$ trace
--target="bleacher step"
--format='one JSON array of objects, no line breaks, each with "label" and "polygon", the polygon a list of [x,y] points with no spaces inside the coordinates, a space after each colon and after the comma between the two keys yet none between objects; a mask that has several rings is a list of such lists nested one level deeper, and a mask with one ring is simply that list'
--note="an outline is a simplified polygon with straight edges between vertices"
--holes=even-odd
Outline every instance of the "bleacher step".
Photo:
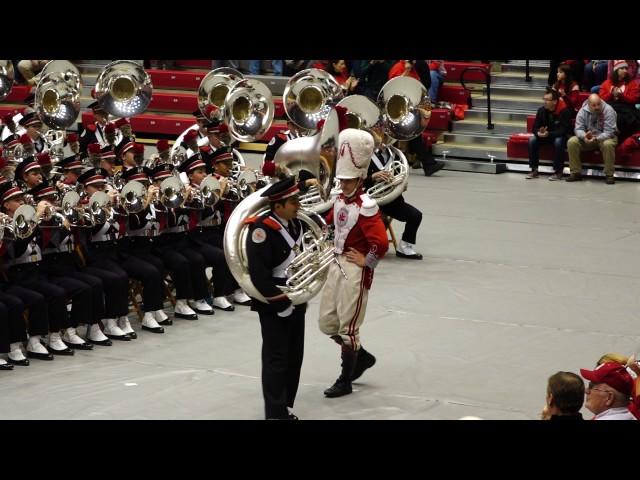
[{"label": "bleacher step", "polygon": [[[491,106],[493,112],[493,108],[497,108],[518,111],[531,111],[535,112],[541,105],[541,100],[527,99],[520,97],[501,95],[491,95]],[[487,96],[482,96],[480,97],[473,97],[472,102],[474,108],[476,107],[487,108]]]},{"label": "bleacher step", "polygon": [[[521,86],[505,86],[491,85],[491,93],[492,99],[496,96],[500,96],[517,97],[523,99],[535,99],[541,102],[541,99],[545,91],[545,87]],[[486,96],[486,87],[483,92]]]},{"label": "bleacher step", "polygon": [[[521,73],[524,80],[526,68],[525,64],[504,63],[500,66],[502,66],[502,72],[514,72]],[[530,65],[529,71],[532,74],[536,73],[541,74],[548,74],[549,66],[537,65]]]},{"label": "bleacher step", "polygon": [[466,119],[452,122],[452,127],[453,133],[482,133],[488,135],[495,135],[504,136],[522,132],[526,127],[526,121],[496,121],[492,116],[492,122],[495,127],[491,130],[487,128],[487,123],[486,118],[480,119]]},{"label": "bleacher step", "polygon": [[[506,109],[495,109],[493,105],[492,106],[491,113],[493,122],[500,122],[505,121],[509,122],[514,121],[523,122],[526,126],[527,117],[532,114],[535,114],[535,110],[531,111],[517,111]],[[477,107],[474,102],[474,108],[466,111],[465,114],[465,120],[470,119],[481,119],[486,122],[488,112],[486,107]]]},{"label": "bleacher step", "polygon": [[518,85],[536,87],[546,87],[548,79],[548,74],[530,74],[531,78],[531,82],[526,82],[524,73],[509,72],[492,73],[492,87]]},{"label": "bleacher step", "polygon": [[509,138],[510,134],[498,134],[492,135],[485,132],[481,133],[473,133],[445,132],[443,138],[446,143],[450,143],[474,145],[482,145],[505,146]]},{"label": "bleacher step", "polygon": [[442,156],[443,152],[447,151],[447,157],[453,157],[469,159],[488,160],[489,158],[489,154],[494,156],[496,160],[507,160],[507,150],[506,146],[490,145],[472,145],[456,143],[451,143],[438,143],[432,147],[433,154],[437,156]]}]

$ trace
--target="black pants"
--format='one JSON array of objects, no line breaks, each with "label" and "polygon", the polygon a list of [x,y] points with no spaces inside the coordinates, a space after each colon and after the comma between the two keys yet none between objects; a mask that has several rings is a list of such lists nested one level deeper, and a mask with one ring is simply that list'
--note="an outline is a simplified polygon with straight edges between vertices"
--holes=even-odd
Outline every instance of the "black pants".
[{"label": "black pants", "polygon": [[383,213],[401,222],[406,222],[405,228],[401,239],[408,243],[415,244],[416,240],[417,231],[421,223],[422,217],[422,213],[416,208],[405,202],[403,195],[401,195],[390,203],[381,207]]},{"label": "black pants", "polygon": [[562,173],[564,168],[564,154],[567,142],[567,137],[554,137],[556,138],[545,137],[539,138],[534,135],[529,138],[528,148],[529,154],[529,165],[532,170],[537,170],[539,165],[539,144],[551,144],[554,148],[554,153],[553,168],[556,173]]},{"label": "black pants", "polygon": [[[39,267],[36,264],[31,263],[13,266],[8,270],[8,277],[11,284],[33,290],[41,294],[44,298],[46,303],[48,320],[49,332],[57,332],[71,326],[70,320],[66,308],[67,299],[65,290],[57,285],[53,284],[39,271]],[[8,293],[13,293],[10,288]],[[27,307],[31,310],[31,306]]]},{"label": "black pants", "polygon": [[18,297],[0,292],[0,353],[5,353],[9,351],[10,343],[26,341],[26,328],[23,315],[25,307],[23,303]]},{"label": "black pants", "polygon": [[287,407],[293,407],[298,387],[304,351],[305,306],[294,308],[294,312],[290,317],[282,318],[275,313],[260,311],[259,315],[263,340],[262,351],[262,382],[265,405],[265,414],[267,419],[287,418],[288,414]]},{"label": "black pants", "polygon": [[104,295],[103,306],[103,314],[101,318],[115,318],[127,315],[129,310],[128,305],[128,286],[129,278],[125,271],[120,268],[116,263],[109,268],[103,265],[102,268],[95,266],[88,266],[82,269],[84,272],[101,280]]},{"label": "black pants", "polygon": [[164,289],[163,274],[155,266],[136,257],[117,250],[117,246],[94,244],[88,248],[88,258],[89,266],[115,271],[119,270],[125,274],[128,278],[132,278],[143,283],[143,310],[146,312],[159,310],[163,308]]},{"label": "black pants", "polygon": [[194,299],[199,300],[209,296],[208,284],[205,271],[206,267],[206,263],[204,258],[200,253],[193,249],[185,234],[167,235],[162,235],[161,240],[152,251],[160,257],[167,268],[170,272],[176,289],[176,298],[183,299]]},{"label": "black pants", "polygon": [[426,175],[429,168],[433,166],[436,162],[431,151],[426,147],[423,137],[420,135],[415,138],[409,141],[408,144],[410,152],[416,155],[417,159],[421,162],[423,169]]},{"label": "black pants", "polygon": [[190,243],[193,249],[202,255],[205,260],[207,266],[212,267],[213,273],[214,297],[226,296],[232,294],[235,288],[235,281],[228,267],[224,253],[221,247],[216,246],[217,237],[217,233],[213,232],[210,233],[208,227],[201,230],[189,233]]},{"label": "black pants", "polygon": [[[44,296],[38,292],[16,285],[10,285],[3,289],[7,296],[0,297],[0,300],[12,309],[26,308],[28,312],[26,325],[26,329],[30,335],[46,335],[49,331],[49,326],[47,304]],[[24,317],[21,311],[20,316],[23,325],[15,333],[14,341],[26,341]],[[22,306],[16,305],[12,298],[18,298]]]}]

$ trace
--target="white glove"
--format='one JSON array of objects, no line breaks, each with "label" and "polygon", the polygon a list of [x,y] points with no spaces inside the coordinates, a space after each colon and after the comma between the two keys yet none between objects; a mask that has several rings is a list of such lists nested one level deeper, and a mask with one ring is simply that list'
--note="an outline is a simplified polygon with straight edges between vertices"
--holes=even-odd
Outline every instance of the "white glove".
[{"label": "white glove", "polygon": [[294,309],[294,307],[292,303],[288,308],[281,312],[278,312],[277,315],[284,318],[289,316],[293,313]]}]

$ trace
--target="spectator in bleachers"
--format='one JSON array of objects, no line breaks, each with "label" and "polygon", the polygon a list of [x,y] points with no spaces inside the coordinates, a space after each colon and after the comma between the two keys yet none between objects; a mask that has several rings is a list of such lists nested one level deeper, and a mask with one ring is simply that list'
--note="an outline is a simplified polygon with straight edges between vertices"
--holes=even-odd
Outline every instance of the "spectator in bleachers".
[{"label": "spectator in bleachers", "polygon": [[[252,75],[262,75],[261,64],[262,60],[249,60],[249,73]],[[273,70],[273,75],[278,76],[283,76],[283,60],[270,60]]]},{"label": "spectator in bleachers", "polygon": [[214,69],[222,67],[227,67],[235,69],[239,71],[240,69],[240,65],[238,60],[212,60],[211,63],[211,68]]},{"label": "spectator in bleachers", "polygon": [[558,92],[560,97],[569,108],[575,113],[580,108],[579,99],[579,93],[580,91],[578,83],[573,78],[572,73],[569,65],[563,63],[558,66],[557,71],[557,80],[552,87]]},{"label": "spectator in bleachers", "polygon": [[420,81],[420,77],[415,68],[415,60],[400,60],[391,66],[388,75],[389,80],[399,76],[408,76]]},{"label": "spectator in bleachers", "polygon": [[283,72],[284,76],[292,76],[302,70],[306,68],[307,60],[284,60],[284,70]]},{"label": "spectator in bleachers", "polygon": [[447,71],[444,65],[444,60],[428,60],[430,72],[431,84],[429,88],[429,96],[432,102],[437,102],[438,98],[439,90],[441,85],[444,81],[446,77]]},{"label": "spectator in bleachers", "polygon": [[37,81],[39,80],[38,75],[42,70],[49,60],[19,60],[17,67],[25,81],[26,85],[32,86],[36,85]]},{"label": "spectator in bleachers", "polygon": [[548,85],[553,85],[557,80],[557,70],[560,64],[565,64],[569,65],[571,71],[571,75],[574,80],[579,84],[577,85],[582,85],[582,83],[585,65],[588,62],[585,60],[550,60],[550,68],[548,81]]},{"label": "spectator in bleachers", "polygon": [[580,369],[583,378],[590,380],[586,392],[586,398],[585,407],[595,414],[594,420],[636,420],[635,416],[630,412],[628,406],[633,388],[633,379],[623,365],[615,362],[607,362],[599,365],[593,370]]},{"label": "spectator in bleachers", "polygon": [[593,93],[599,93],[600,85],[607,79],[608,60],[590,60],[585,66],[583,78],[583,90]]},{"label": "spectator in bleachers", "polygon": [[327,72],[330,73],[343,88],[346,96],[347,95],[354,93],[359,81],[352,75],[350,73],[345,60],[329,60],[327,67]]},{"label": "spectator in bleachers", "polygon": [[629,72],[629,63],[625,60],[615,60],[613,72],[609,78],[601,86],[599,96],[605,101],[614,109],[617,115],[617,127],[619,132],[618,136],[620,143],[633,134],[640,131],[640,112],[635,106],[640,100],[640,79],[633,78]]},{"label": "spectator in bleachers", "polygon": [[[631,78],[637,78],[640,74],[640,70],[639,65],[637,60],[630,59],[632,60],[624,60],[628,65],[628,73]],[[615,69],[615,64],[618,60],[609,60],[607,64],[607,76],[610,77],[612,73]]]},{"label": "spectator in bleachers", "polygon": [[610,362],[614,362],[624,366],[632,378],[634,384],[631,396],[631,400],[628,406],[629,410],[636,418],[640,420],[640,366],[634,354],[629,357],[615,353],[607,353],[598,360],[597,365]]},{"label": "spectator in bleachers", "polygon": [[577,375],[571,372],[557,372],[548,379],[546,402],[542,415],[542,420],[584,420],[580,411],[584,403],[585,389],[583,380]]},{"label": "spectator in bleachers", "polygon": [[357,91],[359,93],[366,96],[375,102],[380,91],[389,78],[389,72],[393,62],[386,60],[361,60],[358,68],[359,72],[356,74],[360,80]]},{"label": "spectator in bleachers", "polygon": [[617,115],[614,109],[600,98],[597,94],[591,94],[582,106],[577,115],[574,132],[575,136],[571,137],[567,144],[571,174],[565,181],[570,182],[582,180],[580,155],[582,150],[600,150],[604,163],[604,172],[607,184],[614,184],[615,160],[615,150],[617,145],[616,128]]},{"label": "spectator in bleachers", "polygon": [[551,181],[563,179],[564,153],[568,136],[571,131],[571,120],[573,116],[573,112],[560,97],[557,90],[547,87],[543,97],[544,105],[538,109],[533,128],[533,135],[529,140],[529,165],[531,170],[526,179],[538,178],[539,154],[539,144],[552,144],[554,148],[554,158],[553,162],[554,174],[549,177]]}]

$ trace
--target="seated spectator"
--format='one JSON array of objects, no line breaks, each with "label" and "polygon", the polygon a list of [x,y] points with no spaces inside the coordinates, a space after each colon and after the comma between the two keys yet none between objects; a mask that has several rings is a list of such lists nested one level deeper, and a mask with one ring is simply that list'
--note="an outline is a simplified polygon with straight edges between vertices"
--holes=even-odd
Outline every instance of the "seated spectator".
[{"label": "seated spectator", "polygon": [[292,76],[306,68],[307,60],[284,60],[284,70],[283,72],[284,76]]},{"label": "seated spectator", "polygon": [[420,77],[415,68],[415,60],[400,60],[391,66],[388,75],[389,80],[399,76],[409,76],[419,81],[420,81]]},{"label": "seated spectator", "polygon": [[361,78],[358,90],[359,93],[366,96],[375,102],[377,101],[378,94],[389,78],[389,72],[392,65],[390,61],[384,60],[362,60],[359,66],[360,78]]},{"label": "seated spectator", "polygon": [[608,60],[590,60],[585,66],[583,77],[583,90],[593,93],[599,93],[600,85],[607,79],[608,64]]},{"label": "seated spectator", "polygon": [[629,66],[627,60],[615,60],[614,69],[610,77],[601,86],[599,94],[601,98],[609,104],[616,111],[617,117],[617,128],[619,132],[618,138],[621,143],[627,138],[633,134],[640,131],[640,112],[635,106],[640,100],[640,79],[633,78],[629,73]]},{"label": "seated spectator", "polygon": [[597,365],[609,362],[617,363],[625,367],[632,378],[634,383],[630,402],[628,406],[629,410],[636,418],[640,420],[640,365],[636,359],[635,354],[629,357],[615,353],[607,353],[598,360]]},{"label": "seated spectator", "polygon": [[567,146],[569,155],[570,175],[565,181],[569,182],[582,181],[580,153],[584,150],[600,150],[603,156],[604,170],[607,184],[614,184],[615,160],[615,151],[617,143],[616,130],[617,115],[614,109],[600,98],[597,94],[591,94],[578,112],[574,131],[575,135],[569,139]]},{"label": "seated spectator", "polygon": [[[249,73],[252,75],[262,75],[261,66],[262,60],[249,60]],[[273,70],[273,76],[283,76],[283,60],[270,60]]]},{"label": "seated spectator", "polygon": [[580,106],[579,101],[579,93],[580,91],[578,83],[573,79],[570,67],[566,64],[559,64],[557,71],[557,80],[552,87],[558,92],[560,97],[564,102],[572,111],[577,112]]},{"label": "seated spectator", "polygon": [[17,67],[25,81],[26,84],[32,86],[36,85],[39,79],[37,75],[44,67],[48,62],[48,60],[19,60]]},{"label": "seated spectator", "polygon": [[633,388],[633,380],[624,366],[614,362],[607,362],[597,366],[594,370],[581,369],[580,372],[583,378],[590,380],[586,392],[586,398],[585,407],[595,415],[594,420],[637,420],[629,410],[628,406]]},{"label": "seated spectator", "polygon": [[554,158],[553,163],[554,173],[548,180],[563,180],[564,154],[568,136],[571,131],[571,119],[574,112],[560,99],[558,90],[547,87],[545,94],[543,95],[544,105],[538,109],[533,128],[533,135],[529,140],[529,165],[531,170],[526,179],[538,178],[539,150],[539,144],[549,144],[554,146]]},{"label": "seated spectator", "polygon": [[327,67],[327,72],[331,74],[342,87],[345,91],[345,96],[354,93],[359,81],[354,76],[350,74],[345,60],[329,60]]},{"label": "seated spectator", "polygon": [[582,420],[583,418],[580,412],[584,402],[585,389],[583,380],[577,375],[571,372],[557,372],[548,379],[546,402],[542,415],[542,420]]},{"label": "seated spectator", "polygon": [[[629,67],[629,76],[632,78],[636,78],[640,76],[640,72],[639,65],[637,60],[625,60]],[[616,60],[609,60],[607,64],[607,76],[611,75],[614,69]]]},{"label": "seated spectator", "polygon": [[428,60],[429,65],[431,82],[429,90],[429,96],[432,102],[434,103],[438,101],[438,97],[439,91],[441,85],[444,81],[446,77],[447,71],[444,65],[444,60]]}]

